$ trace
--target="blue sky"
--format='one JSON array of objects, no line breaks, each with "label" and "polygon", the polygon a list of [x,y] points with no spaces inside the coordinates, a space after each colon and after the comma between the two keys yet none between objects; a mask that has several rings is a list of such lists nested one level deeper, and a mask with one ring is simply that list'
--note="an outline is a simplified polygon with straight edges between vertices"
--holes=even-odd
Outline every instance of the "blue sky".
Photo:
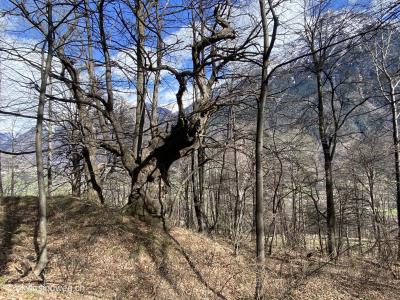
[{"label": "blue sky", "polygon": [[[39,73],[25,63],[8,61],[2,52],[2,95],[1,106],[5,109],[23,112],[27,109],[33,116],[35,112],[36,95],[26,81],[38,81]],[[167,26],[163,33],[164,45],[169,48],[168,54],[164,57],[164,62],[180,71],[191,68],[190,56],[191,56],[190,48],[193,38],[188,11],[184,11],[168,18]],[[116,96],[127,99],[135,106],[135,61],[131,59],[124,53],[115,48],[111,52],[112,58],[123,66],[125,70],[131,70],[128,76],[114,67],[114,76],[120,83],[114,87]],[[283,52],[291,41],[295,39],[293,32],[296,28],[300,30],[302,19],[301,0],[292,0],[284,5],[279,12],[281,22],[280,35],[277,49]],[[2,28],[6,27],[10,31],[1,33],[3,43],[15,39],[12,43],[19,46],[24,45],[28,48],[40,44],[43,40],[43,36],[34,30],[24,31],[28,23],[13,18],[10,20],[2,19]],[[248,5],[231,11],[233,25],[242,36],[237,39],[245,38],[249,31],[245,30],[246,26],[251,26],[259,16],[258,0]],[[119,42],[123,48],[134,57],[134,51],[135,43],[126,32],[119,31],[115,24],[119,20],[115,10],[118,6],[108,6],[107,8],[111,13],[112,18],[107,23],[106,33],[111,33],[112,40],[111,45],[116,47]],[[174,104],[178,85],[174,77],[168,71],[163,71],[160,89],[160,97],[159,104],[173,110],[177,108]],[[331,1],[331,8],[338,9],[347,5],[356,5],[355,1]],[[10,122],[4,116],[0,118],[0,131],[8,131]],[[193,100],[193,89],[189,83],[188,90],[185,95],[186,105],[190,104]],[[377,1],[363,1],[372,7],[378,7],[381,2]],[[148,40],[146,49],[150,50],[155,44],[155,38]],[[30,57],[38,63],[41,56],[27,53],[25,57]],[[170,9],[174,9],[174,4],[179,5],[182,1],[169,1]],[[99,67],[96,72],[100,78],[104,70]],[[154,76],[149,77],[149,87],[151,87]],[[81,80],[87,80],[87,76],[83,73]],[[101,58],[100,51],[95,56]],[[388,1],[384,0],[384,4],[395,1]],[[240,67],[239,64],[233,64],[234,67]],[[129,85],[128,78],[134,85]],[[277,52],[277,58],[282,52]],[[160,1],[162,5],[166,1]],[[130,15],[123,13],[126,17]],[[151,89],[149,95],[151,100]],[[357,0],[357,4],[362,3]],[[6,5],[3,1],[1,5]],[[17,82],[12,81],[17,78]]]}]

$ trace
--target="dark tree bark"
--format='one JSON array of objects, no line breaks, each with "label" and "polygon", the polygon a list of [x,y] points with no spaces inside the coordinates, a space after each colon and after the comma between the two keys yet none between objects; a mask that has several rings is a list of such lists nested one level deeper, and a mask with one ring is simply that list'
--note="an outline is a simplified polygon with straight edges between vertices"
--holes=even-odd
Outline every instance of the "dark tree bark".
[{"label": "dark tree bark", "polygon": [[200,146],[198,150],[198,159],[199,169],[198,173],[199,177],[199,187],[198,191],[199,201],[198,206],[199,204],[200,221],[201,219],[199,230],[199,232],[204,232],[206,228],[206,219],[204,189],[204,180],[205,176],[204,171],[205,154],[205,150],[202,145],[202,141],[203,139],[204,138],[200,137]]},{"label": "dark tree bark", "polygon": [[80,165],[81,159],[77,144],[78,142],[78,134],[76,129],[74,128],[71,135],[72,137],[71,155],[72,171],[72,180],[71,184],[72,190],[72,195],[75,197],[80,197],[81,195],[81,167]]},{"label": "dark tree bark", "polygon": [[398,117],[397,108],[397,104],[395,100],[395,95],[394,90],[391,86],[391,100],[392,116],[393,132],[393,136],[395,163],[396,185],[396,204],[397,210],[398,232],[398,246],[397,259],[400,260],[400,152],[399,145],[398,122],[397,124]]},{"label": "dark tree bark", "polygon": [[318,125],[321,144],[323,149],[324,157],[325,183],[327,210],[326,216],[327,222],[328,248],[328,254],[335,258],[336,255],[336,220],[333,188],[332,164],[334,148],[331,153],[331,146],[328,140],[326,133],[327,128],[325,122],[324,105],[323,87],[321,75],[322,71],[319,68],[319,63],[316,55],[315,50],[312,45],[313,59],[314,63],[317,70],[316,77],[317,75],[318,101],[317,107],[318,109]]}]

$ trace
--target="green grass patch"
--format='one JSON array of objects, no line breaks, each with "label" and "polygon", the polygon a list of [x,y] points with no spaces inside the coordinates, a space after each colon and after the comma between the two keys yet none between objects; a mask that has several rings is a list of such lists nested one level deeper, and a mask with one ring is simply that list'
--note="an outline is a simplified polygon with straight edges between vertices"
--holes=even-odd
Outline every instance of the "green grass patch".
[{"label": "green grass patch", "polygon": [[386,208],[378,208],[378,212],[382,213],[387,216],[397,216],[397,209],[395,208],[390,209]]},{"label": "green grass patch", "polygon": [[30,231],[29,228],[21,226],[21,227],[17,229],[16,234],[24,233],[28,233]]},{"label": "green grass patch", "polygon": [[35,295],[34,291],[27,291],[27,299],[32,299]]},{"label": "green grass patch", "polygon": [[144,250],[144,246],[141,242],[137,242],[136,249],[137,252],[140,253]]}]

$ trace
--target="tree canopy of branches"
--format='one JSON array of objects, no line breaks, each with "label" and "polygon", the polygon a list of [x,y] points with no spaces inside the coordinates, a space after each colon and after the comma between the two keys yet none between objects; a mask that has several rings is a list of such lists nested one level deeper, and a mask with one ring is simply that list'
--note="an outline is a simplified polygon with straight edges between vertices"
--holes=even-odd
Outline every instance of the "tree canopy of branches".
[{"label": "tree canopy of branches", "polygon": [[[14,195],[20,181],[28,186],[28,175],[14,173],[22,160],[37,163],[41,214],[45,216],[45,172],[48,172],[48,193],[70,193],[98,204],[128,208],[139,219],[167,227],[173,224],[229,236],[234,242],[235,254],[247,234],[256,237],[258,264],[256,298],[263,299],[265,242],[269,241],[269,254],[279,235],[283,244],[299,248],[313,234],[320,250],[333,258],[340,254],[345,240],[354,234],[363,252],[362,241],[370,226],[381,256],[384,236],[390,237],[400,226],[400,180],[398,126],[399,53],[398,8],[395,2],[387,1],[380,6],[359,4],[339,6],[335,1],[284,1],[280,0],[238,1],[204,0],[186,1],[164,0],[74,1],[8,0],[1,8],[5,28],[0,46],[1,97],[0,102],[1,125],[14,123],[11,136],[0,145],[2,163],[0,167],[12,170],[10,179],[0,177],[0,191]],[[32,120],[37,120],[36,149],[30,148],[29,137],[33,131]],[[393,172],[378,168],[379,164],[389,165],[390,157],[395,157]],[[25,134],[14,134],[14,127],[28,128]],[[400,231],[397,232],[397,254],[400,259]],[[45,256],[36,273],[40,274],[47,260]],[[384,145],[380,148],[374,144],[379,140]],[[45,235],[45,219],[41,232]],[[393,247],[389,237],[385,243]],[[40,248],[45,249],[44,237]]]}]

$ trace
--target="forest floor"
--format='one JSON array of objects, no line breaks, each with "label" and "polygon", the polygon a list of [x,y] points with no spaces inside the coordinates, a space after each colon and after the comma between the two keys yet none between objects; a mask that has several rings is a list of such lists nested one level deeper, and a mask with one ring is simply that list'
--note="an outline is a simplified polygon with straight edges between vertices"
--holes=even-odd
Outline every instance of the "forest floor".
[{"label": "forest floor", "polygon": [[[6,197],[0,199],[0,299],[194,299],[253,299],[255,287],[255,264],[253,247],[240,248],[239,255],[234,255],[232,245],[217,237],[210,237],[180,228],[173,228],[167,233],[161,229],[151,227],[115,209],[99,207],[76,198],[68,197],[57,197],[49,200],[48,211],[48,250],[49,262],[45,274],[45,286],[28,270],[34,267],[36,255],[33,239],[35,230],[37,199],[33,197]],[[283,249],[274,249],[272,255],[267,257],[265,282],[267,299],[400,299],[400,263],[380,261],[367,256],[349,257],[343,255],[335,263],[317,255],[307,258],[307,252],[302,253]]]}]

